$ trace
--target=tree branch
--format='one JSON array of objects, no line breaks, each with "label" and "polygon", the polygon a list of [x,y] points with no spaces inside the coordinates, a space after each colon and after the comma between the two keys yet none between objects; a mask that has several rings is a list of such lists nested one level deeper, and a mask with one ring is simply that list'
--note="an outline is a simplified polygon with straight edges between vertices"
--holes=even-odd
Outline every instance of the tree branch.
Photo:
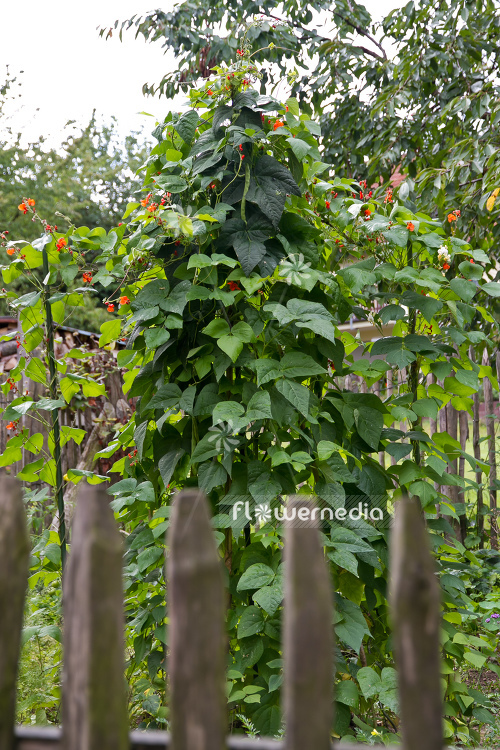
[{"label": "tree branch", "polygon": [[364,29],[363,28],[347,18],[342,14],[337,11],[333,11],[333,16],[337,15],[348,25],[357,31],[361,35],[368,39],[381,51],[382,55],[378,55],[378,54],[372,51],[365,48],[361,47],[364,51],[378,59],[386,61],[388,59],[385,51],[381,44]]}]

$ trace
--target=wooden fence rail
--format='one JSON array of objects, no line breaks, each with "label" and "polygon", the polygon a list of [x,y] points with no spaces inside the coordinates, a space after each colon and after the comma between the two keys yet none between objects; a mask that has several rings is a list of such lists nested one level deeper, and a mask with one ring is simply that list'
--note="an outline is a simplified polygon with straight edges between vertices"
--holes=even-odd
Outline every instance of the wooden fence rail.
[{"label": "wooden fence rail", "polygon": [[[172,732],[128,732],[124,674],[122,563],[121,543],[105,491],[88,486],[80,489],[73,529],[73,542],[63,588],[64,650],[62,728],[14,727],[15,675],[18,660],[24,595],[28,573],[28,543],[20,487],[14,480],[0,478],[0,750],[120,750],[124,749],[223,750],[329,750],[331,741],[334,671],[332,585],[316,522],[299,512],[313,501],[298,496],[290,501],[298,509],[294,520],[286,522],[284,550],[285,569],[284,632],[284,716],[286,729],[284,742],[264,738],[256,740],[237,735],[224,738],[228,726],[224,693],[226,649],[224,576],[211,524],[206,496],[197,490],[186,490],[176,495],[167,542],[167,599],[169,618],[169,661],[167,667]],[[400,715],[404,750],[439,750],[443,747],[439,660],[439,592],[419,501],[415,499],[398,501],[393,531],[390,592],[399,680]],[[337,750],[354,746],[337,744]]]}]

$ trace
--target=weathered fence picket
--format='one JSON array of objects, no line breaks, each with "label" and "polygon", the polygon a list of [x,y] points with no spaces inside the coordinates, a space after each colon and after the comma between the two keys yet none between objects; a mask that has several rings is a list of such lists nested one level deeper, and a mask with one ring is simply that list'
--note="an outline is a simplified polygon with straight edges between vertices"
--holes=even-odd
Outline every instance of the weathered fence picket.
[{"label": "weathered fence picket", "polygon": [[169,551],[167,562],[169,633],[170,656],[168,665],[172,740],[173,750],[219,750],[223,747],[226,728],[225,674],[226,670],[225,593],[221,559],[217,551],[205,495],[200,491],[188,490],[178,494],[175,500],[168,537]]},{"label": "weathered fence picket", "polygon": [[422,750],[422,730],[425,726],[425,750],[441,750],[443,746],[443,713],[440,676],[440,594],[432,557],[430,553],[422,511],[418,498],[400,500],[396,505],[395,522],[392,533],[391,558],[390,600],[394,634],[394,646],[398,676],[400,710],[404,750]]},{"label": "weathered fence picket", "polygon": [[284,642],[284,715],[286,730],[285,750],[329,750],[332,723],[332,688],[334,673],[332,656],[333,650],[333,612],[331,592],[331,583],[320,540],[317,522],[311,518],[311,502],[299,496],[290,500],[291,511],[296,510],[295,518],[286,522],[285,533],[285,583]]},{"label": "weathered fence picket", "polygon": [[0,479],[0,750],[11,750],[15,711],[15,693],[17,669],[22,628],[24,602],[28,576],[29,541],[20,483],[2,475]]},{"label": "weathered fence picket", "polygon": [[[218,554],[206,496],[198,490],[185,490],[176,495],[168,538],[167,573],[167,600],[169,619],[169,700],[172,735],[159,731],[128,733],[123,671],[124,661],[122,578],[122,545],[105,492],[90,486],[79,489],[71,552],[65,575],[63,603],[64,621],[63,728],[19,727],[13,732],[15,680],[24,593],[27,580],[28,541],[19,484],[4,478],[0,480],[0,750],[166,750],[330,750],[334,676],[332,586],[317,526],[307,511],[312,501],[297,495],[289,501],[296,518],[285,527],[284,674],[284,696],[285,742],[224,734],[227,726],[224,693],[226,650],[223,561]],[[398,500],[392,539],[390,602],[392,608],[404,750],[420,749],[424,731],[426,750],[441,750],[443,741],[439,662],[439,591],[419,500]],[[336,750],[352,749],[353,745],[336,744]]]},{"label": "weathered fence picket", "polygon": [[121,540],[105,490],[86,485],[81,488],[74,521],[72,549],[63,581],[64,654],[62,714],[63,718],[62,746],[64,750],[125,750],[128,746],[128,720],[124,676],[124,624],[122,582],[123,549]]}]

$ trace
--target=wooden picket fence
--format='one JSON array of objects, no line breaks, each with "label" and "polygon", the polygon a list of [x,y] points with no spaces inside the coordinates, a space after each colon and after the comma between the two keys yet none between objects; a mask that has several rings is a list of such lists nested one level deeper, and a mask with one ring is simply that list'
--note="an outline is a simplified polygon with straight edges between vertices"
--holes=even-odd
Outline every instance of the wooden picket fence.
[{"label": "wooden picket fence", "polygon": [[[332,585],[316,521],[287,521],[284,546],[285,578],[283,652],[284,662],[283,710],[286,730],[284,740],[251,739],[241,735],[224,736],[227,729],[225,687],[226,655],[225,617],[226,597],[222,564],[215,541],[206,497],[199,490],[185,490],[176,495],[168,537],[167,598],[169,617],[169,651],[168,672],[171,731],[129,732],[124,675],[124,625],[122,583],[122,542],[104,489],[86,486],[80,488],[73,528],[72,547],[63,582],[64,646],[62,728],[14,727],[16,678],[28,568],[29,545],[20,486],[14,479],[0,476],[0,750],[138,750],[171,748],[181,750],[328,750],[331,746],[334,662]],[[392,535],[390,596],[398,671],[401,726],[404,750],[439,750],[443,747],[439,633],[440,625],[439,590],[420,506],[417,500],[398,501]],[[298,495],[289,501],[298,509],[310,506],[311,500]]]}]

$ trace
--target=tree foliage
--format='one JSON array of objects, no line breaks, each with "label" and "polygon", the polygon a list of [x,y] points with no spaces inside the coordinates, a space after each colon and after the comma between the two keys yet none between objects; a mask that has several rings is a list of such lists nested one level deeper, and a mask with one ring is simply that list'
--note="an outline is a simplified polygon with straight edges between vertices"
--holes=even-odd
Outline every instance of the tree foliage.
[{"label": "tree foliage", "polygon": [[267,61],[262,90],[275,83],[288,70],[290,57],[297,70],[292,90],[305,110],[320,117],[323,152],[338,176],[367,180],[369,184],[387,181],[397,171],[409,176],[407,183],[410,204],[442,218],[455,204],[462,209],[461,225],[465,233],[486,249],[496,244],[500,225],[491,218],[498,215],[497,189],[500,185],[499,139],[500,103],[498,48],[500,41],[500,8],[494,0],[460,0],[454,4],[443,0],[416,0],[390,12],[381,23],[374,22],[366,7],[352,0],[323,1],[285,0],[278,12],[274,3],[256,3],[252,0],[219,2],[208,0],[186,0],[167,13],[159,10],[121,23],[120,32],[133,27],[141,35],[175,52],[179,67],[158,82],[150,82],[143,87],[152,94],[155,90],[170,96],[186,87],[188,81],[209,77],[213,65],[231,61],[239,44],[241,24],[251,24],[245,41],[257,62]]},{"label": "tree foliage", "polygon": [[32,196],[37,202],[37,208],[42,216],[50,216],[65,232],[71,224],[93,228],[101,226],[108,230],[119,222],[127,203],[142,184],[136,173],[146,157],[147,148],[140,133],[131,133],[122,140],[118,132],[116,118],[108,124],[100,123],[94,111],[88,124],[82,128],[71,122],[67,123],[65,138],[59,147],[48,147],[44,136],[28,144],[22,133],[13,132],[4,110],[5,99],[12,98],[10,92],[16,80],[8,74],[0,96],[0,226],[17,237],[29,240],[33,238],[33,228],[21,221],[17,206],[22,195]]}]

